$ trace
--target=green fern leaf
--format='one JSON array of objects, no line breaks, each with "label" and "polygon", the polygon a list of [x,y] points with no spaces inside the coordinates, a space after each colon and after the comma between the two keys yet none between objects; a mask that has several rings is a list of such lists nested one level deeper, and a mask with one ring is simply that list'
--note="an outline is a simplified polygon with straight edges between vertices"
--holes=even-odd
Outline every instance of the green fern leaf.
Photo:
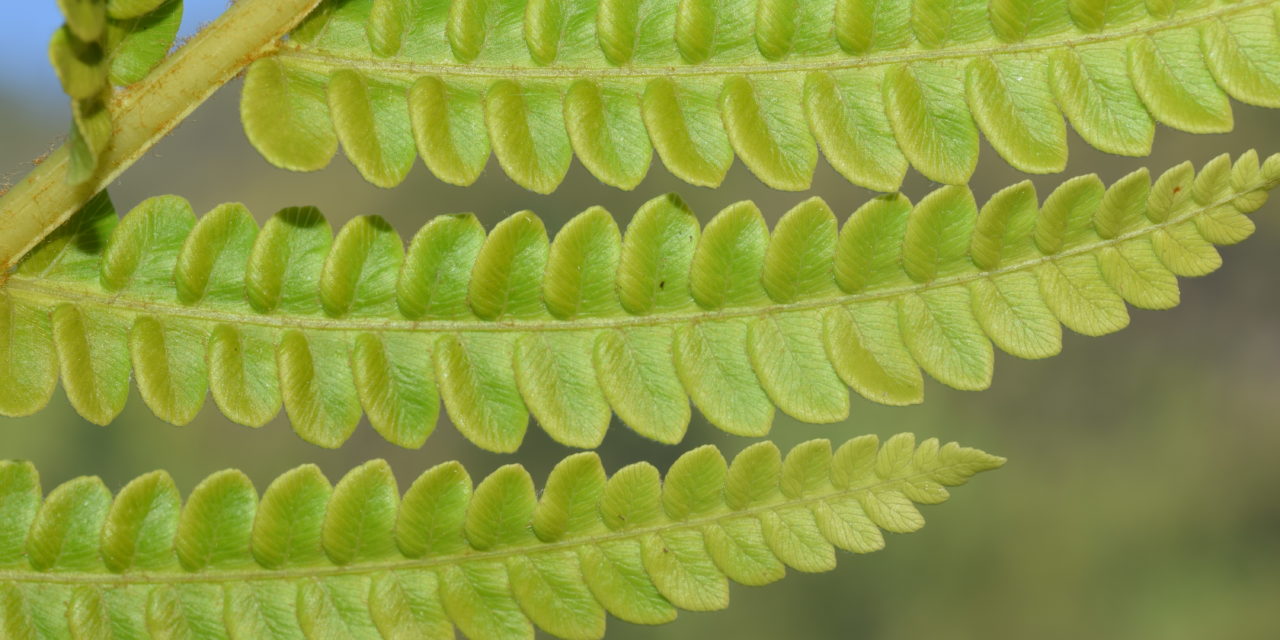
[{"label": "green fern leaf", "polygon": [[1228,95],[1248,104],[1280,106],[1280,46],[1274,0],[1110,3],[1105,0],[823,0],[817,1],[535,0],[489,1],[359,0],[326,3],[271,55],[250,67],[242,98],[242,117],[248,137],[269,161],[286,169],[313,170],[325,166],[340,146],[369,182],[388,188],[404,180],[416,149],[431,172],[448,183],[467,185],[477,179],[491,151],[514,182],[537,192],[551,192],[562,180],[574,154],[602,183],[633,189],[646,175],[654,149],[673,173],[693,185],[719,185],[736,155],[762,182],[777,189],[803,190],[809,187],[819,152],[852,183],[883,191],[897,190],[909,165],[933,181],[964,185],[977,165],[979,130],[1010,165],[1032,174],[1062,171],[1067,161],[1066,119],[1093,147],[1133,157],[1149,154],[1156,122],[1195,133],[1227,132],[1234,125]]},{"label": "green fern leaf", "polygon": [[129,85],[141,79],[165,57],[174,41],[182,16],[182,0],[79,0],[59,2],[67,23],[52,36],[49,48],[50,60],[65,92],[72,100],[72,162],[67,179],[74,184],[88,179],[94,172],[98,158],[110,142],[112,127],[109,107],[113,86]]},{"label": "green fern leaf", "polygon": [[884,547],[883,533],[917,531],[924,523],[914,504],[937,504],[949,497],[946,489],[1005,462],[981,451],[900,434],[880,445],[875,436],[855,438],[834,451],[825,439],[799,445],[784,457],[773,443],[753,444],[729,463],[709,445],[685,453],[662,479],[653,466],[638,462],[607,477],[598,455],[580,452],[554,467],[540,496],[527,470],[517,465],[502,467],[476,485],[457,462],[425,471],[402,496],[389,466],[379,459],[352,470],[334,486],[311,464],[277,477],[261,496],[238,470],[221,471],[200,483],[183,504],[168,474],[158,470],[130,482],[114,497],[96,477],[71,480],[41,499],[39,477],[30,463],[0,461],[0,629],[5,637],[453,638],[455,626],[470,638],[534,637],[534,626],[561,638],[602,638],[608,614],[632,623],[657,624],[675,619],[678,609],[715,610],[728,606],[728,579],[752,585],[777,581],[790,568],[807,573],[835,567],[836,549],[866,554]]},{"label": "green fern leaf", "polygon": [[317,445],[336,448],[349,438],[364,413],[382,436],[403,447],[421,447],[444,407],[463,435],[488,451],[518,449],[531,416],[558,442],[587,449],[601,443],[613,413],[640,434],[667,443],[680,441],[691,418],[690,400],[712,424],[735,435],[760,436],[769,432],[777,409],[805,422],[831,423],[849,416],[849,388],[877,402],[898,405],[922,401],[923,371],[955,389],[980,390],[991,384],[995,347],[1022,358],[1048,358],[1061,350],[1062,326],[1090,336],[1115,332],[1128,324],[1127,305],[1163,310],[1180,301],[1176,276],[1202,276],[1222,264],[1214,245],[1238,242],[1254,231],[1249,217],[1280,178],[1280,155],[1261,165],[1252,151],[1233,163],[1223,155],[1196,172],[1186,163],[1152,181],[1144,168],[1105,188],[1096,175],[1069,180],[1039,204],[1031,183],[1016,184],[980,206],[966,187],[944,186],[912,206],[901,194],[877,198],[858,209],[838,231],[835,214],[820,199],[805,200],[781,218],[771,236],[760,210],[750,203],[732,204],[701,229],[695,216],[673,195],[646,203],[622,234],[606,211],[595,207],[572,219],[550,243],[541,220],[527,211],[508,218],[487,234],[472,215],[437,217],[415,236],[407,251],[397,233],[377,217],[357,217],[335,235],[315,209],[284,209],[259,230],[241,205],[223,205],[197,221],[186,201],[170,196],[148,199],[118,222],[106,196],[100,196],[28,257],[0,290],[0,368],[11,382],[0,390],[0,414],[27,415],[46,405],[60,377],[72,405],[93,423],[109,423],[125,406],[131,371],[144,401],[165,421],[185,425],[199,413],[208,394],[229,419],[259,427],[284,408],[298,434]]}]

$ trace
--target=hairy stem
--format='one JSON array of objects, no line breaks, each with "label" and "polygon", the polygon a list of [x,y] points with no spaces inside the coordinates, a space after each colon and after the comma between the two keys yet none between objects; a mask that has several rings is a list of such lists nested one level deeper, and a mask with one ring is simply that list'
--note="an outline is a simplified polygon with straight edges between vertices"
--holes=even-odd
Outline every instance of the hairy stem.
[{"label": "hairy stem", "polygon": [[69,163],[69,148],[63,145],[0,199],[0,283],[7,279],[10,268],[28,251],[151,148],[209,96],[252,61],[275,47],[278,41],[317,5],[320,0],[240,0],[162,63],[142,81],[118,93],[110,105],[114,127],[110,147],[104,152],[94,176],[78,185],[68,184],[65,178]]}]

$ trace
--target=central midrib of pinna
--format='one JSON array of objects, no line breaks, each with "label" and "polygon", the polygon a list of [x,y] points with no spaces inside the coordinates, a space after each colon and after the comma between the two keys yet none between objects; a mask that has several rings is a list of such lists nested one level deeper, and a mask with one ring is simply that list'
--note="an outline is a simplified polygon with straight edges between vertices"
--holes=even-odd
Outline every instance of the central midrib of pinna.
[{"label": "central midrib of pinna", "polygon": [[739,64],[655,65],[650,66],[630,64],[624,66],[567,64],[543,66],[528,65],[413,61],[363,56],[343,51],[332,51],[305,44],[283,42],[271,56],[296,66],[326,73],[337,68],[350,68],[381,75],[415,77],[430,76],[526,79],[631,78],[801,74],[816,71],[835,71],[870,68],[900,64],[1030,53],[1109,42],[1186,27],[1227,17],[1274,4],[1276,0],[1251,0],[1205,9],[1188,15],[1091,34],[1081,33],[1062,34],[1022,42],[993,44],[990,40],[968,46],[960,45],[931,49],[916,46],[905,49],[858,55],[832,55],[803,60],[765,61]]},{"label": "central midrib of pinna", "polygon": [[405,332],[422,333],[588,331],[617,328],[676,325],[795,312],[814,311],[845,305],[898,298],[905,295],[966,284],[973,281],[1032,269],[1049,262],[1092,253],[1187,222],[1207,212],[1228,204],[1241,194],[1267,188],[1265,182],[1258,182],[1207,204],[1191,208],[1162,222],[1147,225],[1108,239],[1099,239],[1055,253],[1018,261],[994,270],[971,272],[942,277],[926,282],[843,295],[813,298],[789,303],[774,303],[721,309],[642,315],[621,315],[564,320],[541,319],[455,320],[409,320],[401,318],[337,318],[244,312],[223,307],[187,306],[171,301],[159,301],[131,295],[105,293],[89,282],[50,280],[15,273],[1,288],[17,299],[24,299],[50,307],[64,302],[116,312],[143,314],[205,322],[313,331],[358,332]]}]

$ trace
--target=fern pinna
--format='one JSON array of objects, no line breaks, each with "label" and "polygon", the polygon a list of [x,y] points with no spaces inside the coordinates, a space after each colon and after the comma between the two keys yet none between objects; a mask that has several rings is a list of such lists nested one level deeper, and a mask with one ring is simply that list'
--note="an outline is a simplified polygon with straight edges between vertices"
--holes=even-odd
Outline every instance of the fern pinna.
[{"label": "fern pinna", "polygon": [[476,485],[457,462],[425,471],[402,496],[387,463],[376,460],[354,469],[334,487],[314,465],[301,466],[277,478],[260,498],[248,478],[234,469],[213,474],[194,489],[184,505],[169,475],[159,471],[139,477],[113,497],[99,479],[86,477],[64,483],[42,500],[39,478],[30,463],[0,462],[0,626],[6,638],[330,638],[454,638],[454,625],[474,640],[534,637],[533,625],[564,639],[603,637],[606,612],[626,621],[652,625],[674,620],[678,608],[703,611],[727,607],[729,579],[753,586],[780,580],[788,567],[806,573],[834,568],[836,548],[863,554],[884,547],[882,530],[907,534],[925,523],[913,503],[936,504],[976,473],[1003,465],[1003,459],[976,450],[900,434],[880,445],[874,436],[857,437],[834,450],[825,439],[803,443],[783,457],[772,442],[748,446],[729,465],[718,450],[708,445],[681,455],[662,480],[653,465],[637,462],[608,477],[595,453],[579,453],[556,465],[539,496],[527,471],[517,465],[504,466]]},{"label": "fern pinna", "polygon": [[574,218],[549,242],[542,222],[529,212],[514,214],[487,233],[471,215],[437,216],[414,237],[407,251],[397,233],[378,217],[359,217],[334,235],[315,208],[286,208],[260,229],[242,205],[223,205],[197,221],[186,201],[170,196],[148,199],[120,221],[103,195],[29,256],[0,292],[0,366],[12,381],[0,390],[0,412],[27,415],[48,403],[59,378],[74,407],[89,420],[105,425],[123,410],[132,370],[143,398],[161,419],[184,425],[198,414],[209,391],[224,414],[241,424],[262,425],[284,406],[296,431],[309,442],[336,448],[351,435],[364,411],[382,436],[404,447],[420,447],[436,423],[441,399],[461,433],[486,450],[517,450],[532,414],[552,438],[571,446],[593,448],[604,438],[612,413],[649,439],[678,443],[690,420],[690,399],[713,425],[737,435],[764,436],[778,408],[802,421],[836,422],[849,416],[848,388],[888,405],[920,402],[923,370],[949,386],[977,391],[990,385],[995,345],[1015,356],[1042,359],[1060,351],[1062,325],[1085,335],[1103,335],[1127,326],[1126,305],[1168,309],[1180,300],[1176,277],[1208,274],[1222,263],[1213,245],[1239,242],[1254,230],[1249,217],[1280,179],[1280,155],[1261,165],[1252,151],[1233,163],[1222,155],[1196,173],[1187,162],[1152,180],[1143,169],[1105,187],[1095,175],[1069,180],[1040,202],[1028,181],[999,192],[979,209],[967,187],[944,186],[913,205],[901,194],[876,198],[855,211],[841,229],[825,202],[807,199],[781,218],[771,237],[760,212],[748,202],[729,206],[700,230],[697,218],[672,195],[644,205],[622,236],[609,213],[595,207]]},{"label": "fern pinna", "polygon": [[491,152],[512,180],[533,191],[550,192],[562,181],[575,155],[599,180],[632,189],[644,178],[655,150],[671,172],[694,185],[718,185],[736,156],[764,183],[777,189],[808,189],[820,150],[830,164],[854,184],[885,191],[897,190],[909,166],[938,183],[965,184],[977,165],[980,132],[1010,165],[1031,173],[1059,172],[1067,165],[1067,133],[1063,116],[1088,143],[1109,153],[1148,155],[1157,123],[1196,133],[1228,132],[1234,124],[1228,96],[1253,105],[1280,106],[1280,41],[1271,0],[455,0],[346,0],[326,2],[270,55],[249,68],[240,109],[249,140],[275,165],[299,171],[324,167],[339,147],[371,183],[390,188],[404,180],[418,153],[439,179],[461,185],[477,180]]}]

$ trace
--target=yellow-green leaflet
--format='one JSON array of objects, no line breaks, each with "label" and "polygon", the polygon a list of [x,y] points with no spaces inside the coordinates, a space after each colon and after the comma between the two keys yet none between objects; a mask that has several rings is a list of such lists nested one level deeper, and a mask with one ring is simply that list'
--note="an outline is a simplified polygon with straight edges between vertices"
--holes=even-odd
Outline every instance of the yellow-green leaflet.
[{"label": "yellow-green leaflet", "polygon": [[72,164],[67,177],[74,184],[87,179],[95,169],[98,157],[111,141],[111,120],[108,107],[115,86],[129,85],[141,79],[165,57],[174,41],[182,18],[182,0],[80,0],[58,2],[67,22],[52,36],[49,46],[49,58],[65,92],[72,100]]},{"label": "yellow-green leaflet", "polygon": [[1261,165],[1253,151],[1235,161],[1220,156],[1197,173],[1186,163],[1152,180],[1144,168],[1106,188],[1095,175],[1069,180],[1040,202],[1031,183],[1016,184],[980,206],[966,186],[944,186],[912,206],[901,194],[875,198],[846,218],[841,228],[829,205],[816,198],[799,203],[771,230],[750,201],[730,205],[703,226],[675,195],[661,196],[644,205],[623,232],[601,207],[585,210],[551,239],[537,215],[521,211],[487,231],[471,215],[438,216],[406,243],[376,215],[356,218],[336,233],[314,208],[286,208],[259,229],[243,206],[224,204],[198,220],[181,197],[147,199],[120,221],[103,194],[25,259],[0,293],[0,414],[27,415],[45,406],[60,380],[73,406],[90,421],[108,424],[125,406],[131,372],[144,401],[164,420],[183,425],[198,415],[208,394],[233,421],[258,427],[284,409],[299,436],[323,447],[339,447],[366,414],[379,434],[402,447],[422,447],[443,410],[466,437],[488,451],[517,450],[531,419],[562,444],[588,449],[601,443],[613,414],[646,438],[679,442],[691,418],[690,402],[716,427],[738,435],[765,436],[778,410],[805,422],[832,423],[850,415],[849,388],[877,402],[898,405],[922,401],[924,372],[957,389],[980,390],[991,384],[995,347],[1022,358],[1048,358],[1061,350],[1062,327],[1098,336],[1128,325],[1127,304],[1163,310],[1179,302],[1177,276],[1205,275],[1222,264],[1214,245],[1238,242],[1252,233],[1251,213],[1280,178],[1280,155]]},{"label": "yellow-green leaflet", "polygon": [[555,466],[539,493],[529,472],[517,465],[504,466],[476,484],[456,461],[423,472],[402,495],[390,467],[382,459],[365,463],[333,484],[312,464],[278,476],[261,495],[243,473],[229,469],[206,478],[183,501],[170,476],[161,470],[140,476],[113,495],[97,477],[68,481],[42,498],[38,474],[30,462],[0,461],[0,634],[7,638],[317,638],[454,638],[455,629],[476,640],[534,638],[535,628],[560,638],[603,638],[608,615],[640,625],[670,622],[680,609],[703,611],[727,607],[729,580],[755,585],[779,580],[789,567],[806,572],[832,570],[839,550],[867,554],[885,546],[883,531],[908,534],[925,523],[916,505],[943,503],[949,488],[1003,464],[1005,459],[973,449],[899,433],[881,445],[873,435],[855,438],[835,449],[828,440],[807,441],[784,455],[770,442],[751,445],[730,463],[710,445],[689,451],[674,462],[664,479],[649,463],[635,463],[608,476],[596,453],[576,453]]},{"label": "yellow-green leaflet", "polygon": [[1249,104],[1280,107],[1280,45],[1275,0],[1189,0],[1174,2],[1071,0],[355,0],[325,3],[268,57],[255,62],[248,72],[240,107],[248,138],[271,163],[299,171],[324,167],[340,147],[370,183],[389,188],[402,181],[417,155],[440,180],[466,186],[477,179],[491,152],[512,180],[534,192],[551,192],[561,183],[574,155],[603,183],[632,190],[645,178],[654,150],[671,172],[693,185],[718,186],[736,156],[765,184],[776,189],[807,190],[820,152],[851,183],[878,190],[896,191],[910,165],[936,183],[965,184],[977,166],[980,132],[1010,165],[1030,173],[1061,172],[1067,163],[1067,122],[1091,145],[1116,154],[1149,154],[1156,123],[1195,133],[1227,132],[1234,124],[1228,96]]}]

